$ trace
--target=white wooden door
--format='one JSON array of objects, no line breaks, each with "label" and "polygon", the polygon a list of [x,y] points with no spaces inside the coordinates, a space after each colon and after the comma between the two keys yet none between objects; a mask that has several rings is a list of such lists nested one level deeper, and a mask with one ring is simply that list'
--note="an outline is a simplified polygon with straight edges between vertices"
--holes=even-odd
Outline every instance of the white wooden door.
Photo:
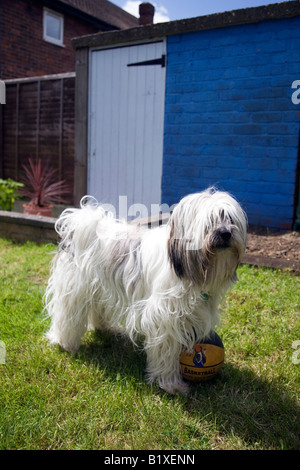
[{"label": "white wooden door", "polygon": [[[165,41],[153,43],[93,51],[91,53],[89,112],[89,149],[88,172],[88,193],[96,197],[99,202],[111,204],[115,207],[117,216],[125,217],[125,203],[131,211],[130,216],[136,212],[143,216],[150,215],[151,204],[161,204],[161,191],[165,88]],[[143,205],[147,208],[148,214],[143,211]]]}]

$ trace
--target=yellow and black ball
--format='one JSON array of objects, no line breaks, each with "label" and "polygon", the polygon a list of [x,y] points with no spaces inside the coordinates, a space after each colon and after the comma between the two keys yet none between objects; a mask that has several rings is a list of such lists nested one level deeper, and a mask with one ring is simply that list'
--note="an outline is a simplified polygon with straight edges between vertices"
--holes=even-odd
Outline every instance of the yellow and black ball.
[{"label": "yellow and black ball", "polygon": [[223,344],[221,338],[214,332],[209,337],[195,343],[192,352],[188,352],[184,351],[181,356],[180,359],[181,372],[184,379],[193,382],[198,382],[207,381],[215,377],[224,364],[225,353]]}]

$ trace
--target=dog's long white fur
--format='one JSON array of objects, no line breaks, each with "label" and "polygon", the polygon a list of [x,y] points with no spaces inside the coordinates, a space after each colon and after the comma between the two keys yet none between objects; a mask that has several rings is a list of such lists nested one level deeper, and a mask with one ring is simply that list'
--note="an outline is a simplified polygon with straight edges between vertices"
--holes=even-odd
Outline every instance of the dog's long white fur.
[{"label": "dog's long white fur", "polygon": [[[235,279],[235,272],[246,245],[246,216],[238,203],[229,194],[210,189],[204,192],[186,196],[176,207],[167,225],[146,231],[135,225],[115,220],[101,205],[89,203],[87,198],[83,198],[80,209],[67,209],[57,221],[56,229],[61,238],[57,253],[54,258],[45,297],[46,308],[52,320],[50,329],[47,335],[51,343],[58,344],[70,352],[78,350],[83,335],[88,328],[106,329],[127,334],[134,343],[142,343],[147,355],[148,383],[158,382],[159,386],[170,393],[187,393],[188,385],[181,378],[179,359],[183,349],[191,350],[195,340],[206,337],[214,330],[219,318],[218,306],[227,290]],[[223,240],[223,232],[230,233],[230,240]]]}]

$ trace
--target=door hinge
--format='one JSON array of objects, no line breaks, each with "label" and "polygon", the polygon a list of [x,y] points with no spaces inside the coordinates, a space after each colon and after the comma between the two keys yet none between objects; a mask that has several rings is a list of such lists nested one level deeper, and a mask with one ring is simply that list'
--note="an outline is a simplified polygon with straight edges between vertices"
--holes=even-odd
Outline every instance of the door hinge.
[{"label": "door hinge", "polygon": [[166,66],[166,55],[164,54],[162,54],[161,58],[160,58],[139,62],[127,64],[128,67],[139,66],[146,66],[157,65],[161,65],[162,68]]}]

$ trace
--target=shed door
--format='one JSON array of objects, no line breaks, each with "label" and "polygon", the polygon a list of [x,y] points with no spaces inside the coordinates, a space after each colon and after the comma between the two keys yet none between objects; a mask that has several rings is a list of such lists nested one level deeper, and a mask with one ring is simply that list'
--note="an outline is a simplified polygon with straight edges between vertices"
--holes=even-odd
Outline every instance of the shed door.
[{"label": "shed door", "polygon": [[165,85],[165,41],[154,43],[101,50],[91,52],[89,136],[88,193],[96,197],[99,202],[113,205],[118,216],[125,217],[136,215],[146,216],[151,214],[151,204],[161,204],[161,191]]}]

